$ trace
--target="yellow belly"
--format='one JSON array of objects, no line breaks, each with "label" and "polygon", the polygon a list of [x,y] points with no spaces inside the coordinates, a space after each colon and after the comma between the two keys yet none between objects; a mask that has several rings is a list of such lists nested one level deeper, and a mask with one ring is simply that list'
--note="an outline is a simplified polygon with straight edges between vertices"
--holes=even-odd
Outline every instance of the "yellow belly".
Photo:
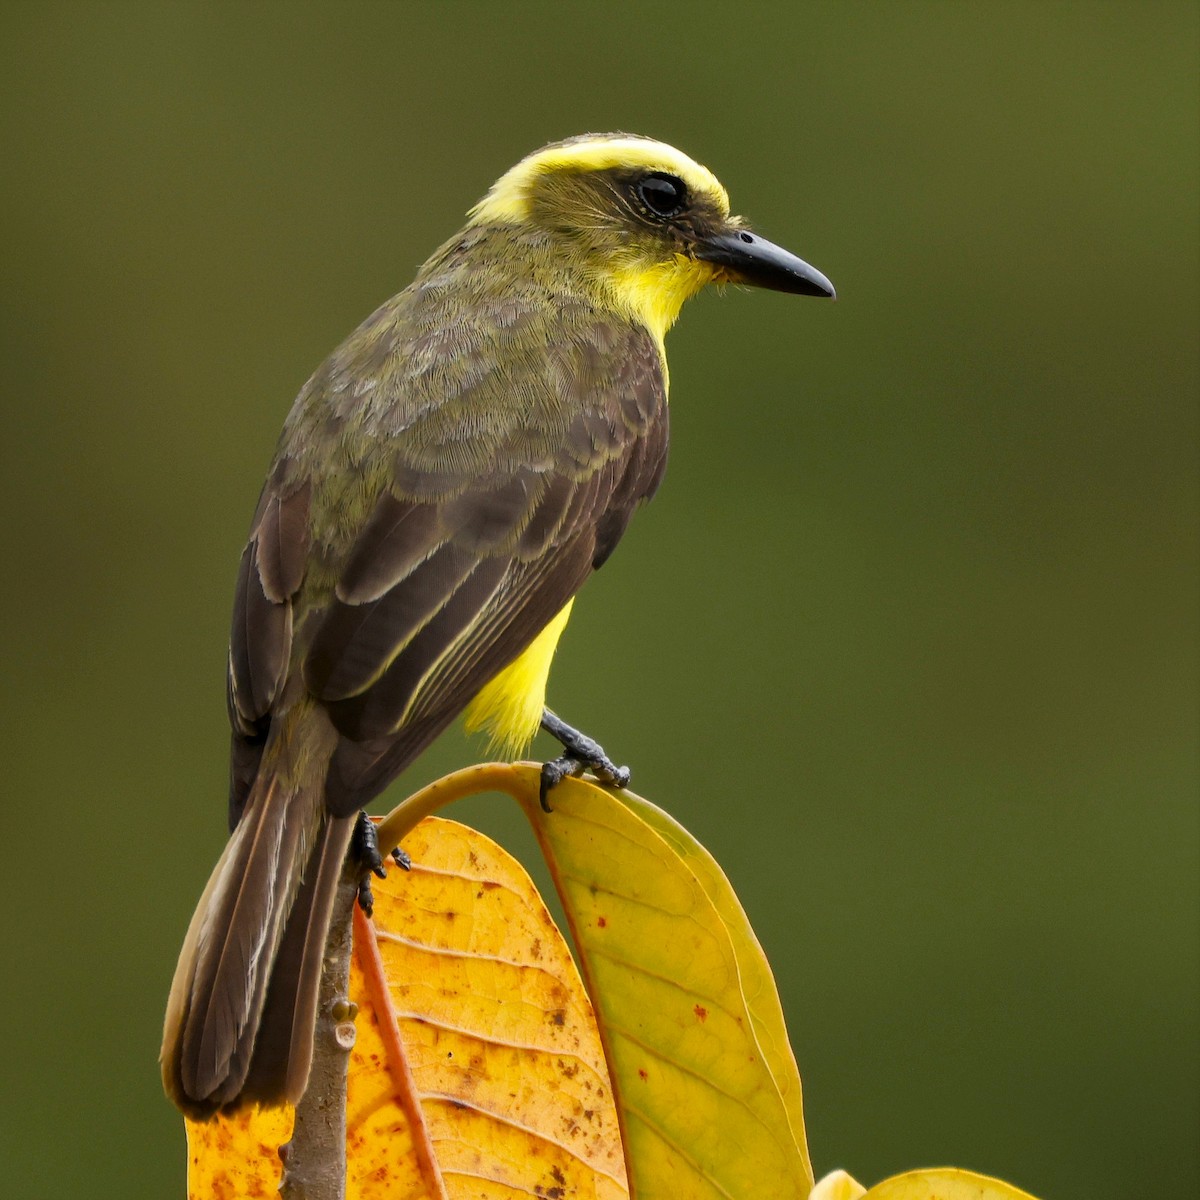
[{"label": "yellow belly", "polygon": [[514,758],[525,750],[538,730],[544,707],[547,680],[555,648],[569,617],[573,603],[573,598],[550,622],[519,657],[492,679],[475,697],[465,711],[465,726],[469,733],[483,729],[488,732],[492,749]]}]

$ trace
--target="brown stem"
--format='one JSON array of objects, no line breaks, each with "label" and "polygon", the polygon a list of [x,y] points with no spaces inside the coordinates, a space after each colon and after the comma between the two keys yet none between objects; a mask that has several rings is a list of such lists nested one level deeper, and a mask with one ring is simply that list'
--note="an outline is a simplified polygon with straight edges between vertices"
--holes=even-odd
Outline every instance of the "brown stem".
[{"label": "brown stem", "polygon": [[413,828],[426,816],[447,804],[465,797],[491,791],[505,792],[517,798],[523,794],[522,778],[516,768],[519,764],[491,762],[461,769],[430,784],[409,796],[380,821],[376,828],[380,851],[385,855]]},{"label": "brown stem", "polygon": [[284,1168],[279,1191],[284,1200],[344,1200],[346,1171],[346,1104],[348,1063],[355,1036],[355,1007],[349,999],[348,986],[352,944],[352,917],[357,896],[360,869],[351,856],[342,874],[335,899],[322,970],[312,1064],[307,1090],[297,1107],[291,1140],[279,1149]]}]

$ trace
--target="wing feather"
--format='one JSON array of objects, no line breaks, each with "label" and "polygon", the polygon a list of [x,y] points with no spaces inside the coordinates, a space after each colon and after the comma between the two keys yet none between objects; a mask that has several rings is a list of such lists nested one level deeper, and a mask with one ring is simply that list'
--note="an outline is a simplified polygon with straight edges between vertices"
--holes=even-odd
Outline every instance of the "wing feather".
[{"label": "wing feather", "polygon": [[436,505],[401,499],[392,493],[385,493],[359,538],[354,550],[337,584],[337,598],[348,605],[357,605],[376,600],[407,576],[441,544],[441,518]]},{"label": "wing feather", "polygon": [[[460,712],[485,683],[520,654],[611,552],[637,506],[655,490],[665,465],[667,434],[665,385],[658,347],[646,331],[590,313],[586,322],[544,356],[521,355],[502,371],[469,364],[471,379],[448,389],[444,403],[397,400],[377,411],[405,410],[365,448],[352,441],[334,457],[305,452],[298,436],[267,485],[239,577],[230,654],[230,713],[242,747],[231,795],[249,778],[255,743],[296,670],[310,693],[325,705],[341,738],[328,774],[326,803],[337,814],[365,804]],[[314,400],[296,428],[308,440],[345,425],[336,370],[327,370],[318,382],[331,398]],[[504,408],[491,424],[498,386],[520,399],[522,409]]]},{"label": "wing feather", "polygon": [[292,640],[292,599],[302,586],[308,558],[310,487],[306,479],[297,486],[280,487],[278,481],[282,474],[278,469],[263,494],[249,540],[242,555],[235,593],[234,617],[230,643],[229,691],[231,716],[240,733],[253,733],[275,703],[285,680]]},{"label": "wing feather", "polygon": [[256,545],[256,564],[263,591],[267,598],[277,604],[287,603],[300,588],[306,568],[308,548],[308,525],[311,487],[308,480],[303,480],[295,489],[284,493],[275,492],[268,495],[254,540]]},{"label": "wing feather", "polygon": [[312,694],[327,704],[353,697],[371,686],[416,636],[453,597],[480,562],[470,550],[448,541],[376,599],[356,605],[334,598],[321,621],[309,649],[304,670],[305,681]]}]

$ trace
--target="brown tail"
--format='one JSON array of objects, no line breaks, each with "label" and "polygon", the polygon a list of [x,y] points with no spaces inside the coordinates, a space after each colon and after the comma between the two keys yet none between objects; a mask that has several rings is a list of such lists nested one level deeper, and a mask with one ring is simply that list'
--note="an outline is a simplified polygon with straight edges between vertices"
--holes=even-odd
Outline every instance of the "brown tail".
[{"label": "brown tail", "polygon": [[322,959],[336,887],[356,819],[329,817],[323,799],[327,755],[304,753],[292,760],[285,735],[270,740],[243,814],[211,876],[188,929],[170,992],[160,1059],[165,1089],[176,1105],[190,1117],[203,1118],[250,1103],[277,1104],[300,1099],[308,1079]]}]

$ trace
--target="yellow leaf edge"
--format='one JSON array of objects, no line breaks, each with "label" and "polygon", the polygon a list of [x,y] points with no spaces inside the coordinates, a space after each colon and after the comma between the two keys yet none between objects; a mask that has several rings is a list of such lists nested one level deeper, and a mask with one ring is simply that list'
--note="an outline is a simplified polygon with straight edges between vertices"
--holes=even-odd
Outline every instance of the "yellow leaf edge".
[{"label": "yellow leaf edge", "polygon": [[[588,821],[595,825],[605,825],[605,814],[622,811],[638,823],[678,865],[680,875],[688,879],[715,913],[738,974],[738,987],[750,1024],[750,1032],[783,1115],[807,1188],[812,1186],[813,1176],[803,1123],[801,1080],[787,1034],[782,1009],[766,957],[727,877],[711,854],[680,824],[649,801],[628,791],[603,788],[585,779],[566,779],[555,787],[555,810],[579,804],[586,807]],[[555,816],[542,813],[538,799],[539,768],[533,765],[518,764],[526,788],[516,796],[531,823],[564,906],[574,942],[581,956],[584,978],[588,980],[587,941],[575,927],[543,824]],[[614,1075],[614,1086],[620,1089],[622,1081]]]},{"label": "yellow leaf edge", "polygon": [[878,1183],[864,1192],[860,1200],[1037,1200],[1034,1196],[1002,1180],[961,1168],[939,1167],[908,1171]]}]

